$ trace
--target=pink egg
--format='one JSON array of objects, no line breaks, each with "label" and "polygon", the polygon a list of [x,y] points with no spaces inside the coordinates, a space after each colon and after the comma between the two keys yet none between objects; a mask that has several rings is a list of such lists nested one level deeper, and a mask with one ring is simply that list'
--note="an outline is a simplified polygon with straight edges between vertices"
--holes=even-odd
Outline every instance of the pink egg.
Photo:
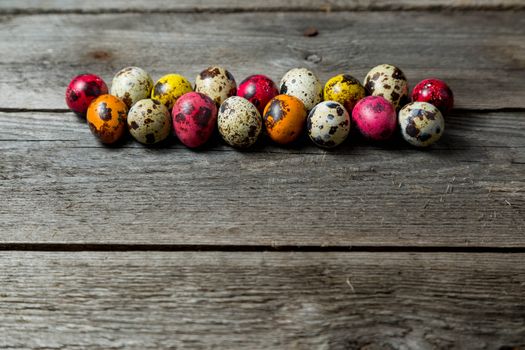
[{"label": "pink egg", "polygon": [[353,109],[352,114],[352,119],[362,135],[370,139],[378,141],[386,140],[391,137],[396,129],[397,123],[397,118],[395,110],[392,104],[387,100],[380,96],[368,96],[358,102]]},{"label": "pink egg", "polygon": [[181,96],[176,102],[172,110],[173,125],[175,133],[181,142],[186,146],[192,148],[201,146],[208,141],[214,130],[217,118],[217,107],[213,100],[204,94],[196,92],[190,92]]}]

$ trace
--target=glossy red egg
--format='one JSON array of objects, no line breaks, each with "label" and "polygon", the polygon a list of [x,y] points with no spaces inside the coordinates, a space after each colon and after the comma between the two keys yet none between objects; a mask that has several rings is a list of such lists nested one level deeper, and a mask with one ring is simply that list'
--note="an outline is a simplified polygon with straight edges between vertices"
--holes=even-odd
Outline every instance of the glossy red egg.
[{"label": "glossy red egg", "polygon": [[444,81],[434,78],[426,79],[418,83],[414,88],[412,92],[412,102],[426,102],[430,103],[439,109],[444,114],[450,112],[454,104],[454,99],[452,91]]},{"label": "glossy red egg", "polygon": [[237,95],[246,99],[255,105],[261,115],[262,115],[265,107],[271,99],[279,94],[276,84],[268,77],[264,75],[252,75],[242,81],[237,90]]},{"label": "glossy red egg", "polygon": [[83,74],[72,79],[66,90],[66,102],[69,108],[78,115],[85,116],[88,108],[92,101],[101,95],[108,94],[108,88],[106,84],[99,76],[91,74]]},{"label": "glossy red egg", "polygon": [[389,139],[397,128],[397,117],[396,112],[392,103],[381,96],[368,96],[358,102],[355,106],[352,112],[352,120],[363,136],[372,140],[379,141],[383,141]]}]

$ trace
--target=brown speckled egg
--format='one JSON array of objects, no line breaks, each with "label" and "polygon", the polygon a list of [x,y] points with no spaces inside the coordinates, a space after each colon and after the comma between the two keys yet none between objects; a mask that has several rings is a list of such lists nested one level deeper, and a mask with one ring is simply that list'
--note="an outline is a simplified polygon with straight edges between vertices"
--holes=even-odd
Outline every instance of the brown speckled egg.
[{"label": "brown speckled egg", "polygon": [[171,129],[171,116],[167,107],[156,100],[148,99],[144,99],[137,102],[129,111],[127,121],[129,130],[132,136],[138,141],[144,144],[153,144],[164,140],[169,136]]},{"label": "brown speckled egg", "polygon": [[332,148],[337,146],[347,139],[350,129],[350,116],[342,104],[334,101],[323,101],[314,107],[309,114],[307,120],[307,131],[310,138],[317,146],[325,148]]},{"label": "brown speckled egg", "polygon": [[195,86],[195,91],[206,95],[209,97],[219,106],[229,97],[235,95],[237,90],[237,86],[233,75],[223,67],[215,66],[211,66],[204,70],[196,77]]},{"label": "brown speckled egg", "polygon": [[366,76],[364,83],[368,95],[385,97],[384,98],[392,103],[395,109],[398,110],[408,102],[408,82],[404,73],[398,68],[392,65],[386,64],[381,64],[371,69]]},{"label": "brown speckled egg", "polygon": [[445,126],[444,119],[438,108],[431,104],[426,102],[412,102],[403,107],[399,113],[399,123],[403,138],[412,145],[419,147],[425,147],[430,145],[440,139],[444,131]]},{"label": "brown speckled egg", "polygon": [[296,97],[302,101],[306,109],[310,110],[323,99],[323,87],[318,77],[311,71],[305,68],[295,68],[288,71],[282,78],[280,82],[280,94],[284,94]]},{"label": "brown speckled egg", "polygon": [[218,115],[218,129],[223,139],[231,146],[239,148],[247,148],[254,144],[257,140],[262,128],[262,119],[256,107],[246,99],[238,96],[232,96],[225,100],[220,107]]},{"label": "brown speckled egg", "polygon": [[119,71],[113,78],[110,94],[119,98],[130,108],[136,103],[141,100],[149,97],[150,94],[153,87],[153,81],[149,74],[144,70],[138,67],[128,67]]}]

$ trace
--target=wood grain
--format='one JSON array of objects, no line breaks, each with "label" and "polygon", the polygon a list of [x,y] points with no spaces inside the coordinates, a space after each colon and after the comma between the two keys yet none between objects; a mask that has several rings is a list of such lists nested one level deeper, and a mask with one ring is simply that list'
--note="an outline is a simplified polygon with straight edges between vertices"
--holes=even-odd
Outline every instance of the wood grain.
[{"label": "wood grain", "polygon": [[[117,70],[130,65],[139,65],[151,72],[154,79],[173,71],[181,73],[193,80],[197,73],[211,64],[227,65],[239,82],[249,74],[264,73],[277,80],[291,67],[306,66],[318,72],[323,81],[338,73],[349,72],[362,80],[370,67],[387,62],[401,66],[412,84],[426,77],[436,76],[446,80],[455,92],[458,108],[478,109],[524,108],[525,52],[525,11],[485,12],[359,12],[318,13],[304,12],[282,13],[176,14],[136,14],[0,16],[0,68],[2,75],[0,82],[0,109],[64,109],[64,89],[72,77],[86,71],[99,74],[109,83]],[[304,29],[310,26],[318,27],[319,35],[312,38],[302,36]]]},{"label": "wood grain", "polygon": [[138,0],[114,0],[110,2],[72,0],[48,0],[44,2],[36,0],[3,0],[0,4],[0,13],[63,13],[67,12],[92,13],[123,12],[153,12],[158,11],[193,12],[262,11],[351,11],[376,10],[437,10],[450,9],[461,10],[484,9],[523,9],[525,4],[520,0],[394,0],[289,0],[285,2],[278,0],[267,0],[263,2],[235,0],[221,0],[217,1],[197,0],[181,0],[168,2],[160,0],[151,0],[146,2]]},{"label": "wood grain", "polygon": [[414,149],[396,141],[389,145],[370,145],[355,137],[336,151],[328,152],[316,148],[305,140],[291,148],[277,148],[266,139],[251,152],[237,152],[216,139],[202,151],[190,151],[173,140],[159,148],[146,148],[130,140],[116,148],[102,147],[91,135],[83,122],[70,113],[0,113],[2,163],[0,167],[0,243],[159,244],[337,246],[342,247],[360,245],[397,246],[525,247],[525,184],[523,176],[525,169],[525,120],[521,113],[465,113],[448,116],[446,136],[433,148],[426,151]]},{"label": "wood grain", "polygon": [[80,252],[71,253],[43,252],[3,252],[0,259],[3,272],[0,276],[0,347],[8,349],[46,348],[59,349],[199,349],[204,348],[241,349],[502,349],[506,346],[525,346],[525,281],[524,254],[502,254],[306,253]]}]

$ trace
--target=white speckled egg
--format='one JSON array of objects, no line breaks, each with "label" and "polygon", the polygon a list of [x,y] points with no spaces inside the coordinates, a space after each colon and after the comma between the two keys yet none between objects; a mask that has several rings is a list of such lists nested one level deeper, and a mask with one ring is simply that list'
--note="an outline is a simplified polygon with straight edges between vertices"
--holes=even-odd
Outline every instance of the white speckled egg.
[{"label": "white speckled egg", "polygon": [[148,73],[143,69],[136,67],[128,67],[119,71],[114,77],[112,83],[110,94],[121,99],[126,104],[129,109],[137,102],[143,99],[148,98],[153,87],[153,81]]},{"label": "white speckled egg", "polygon": [[225,100],[220,107],[218,115],[218,130],[224,140],[231,146],[239,148],[245,148],[249,147],[255,143],[262,129],[262,119],[256,107],[246,99],[238,96],[232,96]]},{"label": "white speckled egg", "polygon": [[403,138],[412,145],[420,147],[425,147],[430,145],[440,139],[444,131],[444,119],[440,111],[432,104],[425,102],[413,102],[406,105],[400,110],[398,119]]},{"label": "white speckled egg", "polygon": [[156,100],[148,99],[144,99],[137,102],[130,110],[128,114],[127,121],[129,130],[132,136],[138,141],[145,144],[153,144],[162,141],[168,137],[171,131],[171,117],[169,111],[165,105]]},{"label": "white speckled egg", "polygon": [[400,69],[392,65],[386,64],[381,64],[371,69],[366,76],[364,81],[366,90],[368,95],[381,96],[391,102],[397,110],[405,105],[408,101],[408,82],[406,77]]},{"label": "white speckled egg", "polygon": [[332,148],[341,144],[348,136],[350,129],[350,116],[342,104],[334,101],[325,101],[316,105],[310,112],[307,119],[307,131],[310,138],[317,146],[325,148]]},{"label": "white speckled egg", "polygon": [[323,93],[323,87],[318,77],[311,71],[305,68],[295,68],[288,71],[282,78],[280,82],[280,94],[290,95],[298,98],[303,102],[307,110],[311,110],[315,105],[322,101]]},{"label": "white speckled egg", "polygon": [[228,97],[236,95],[237,88],[235,80],[232,74],[225,69],[219,66],[211,66],[201,72],[196,78],[195,87],[195,91],[202,93],[214,100],[217,106],[221,105]]}]

